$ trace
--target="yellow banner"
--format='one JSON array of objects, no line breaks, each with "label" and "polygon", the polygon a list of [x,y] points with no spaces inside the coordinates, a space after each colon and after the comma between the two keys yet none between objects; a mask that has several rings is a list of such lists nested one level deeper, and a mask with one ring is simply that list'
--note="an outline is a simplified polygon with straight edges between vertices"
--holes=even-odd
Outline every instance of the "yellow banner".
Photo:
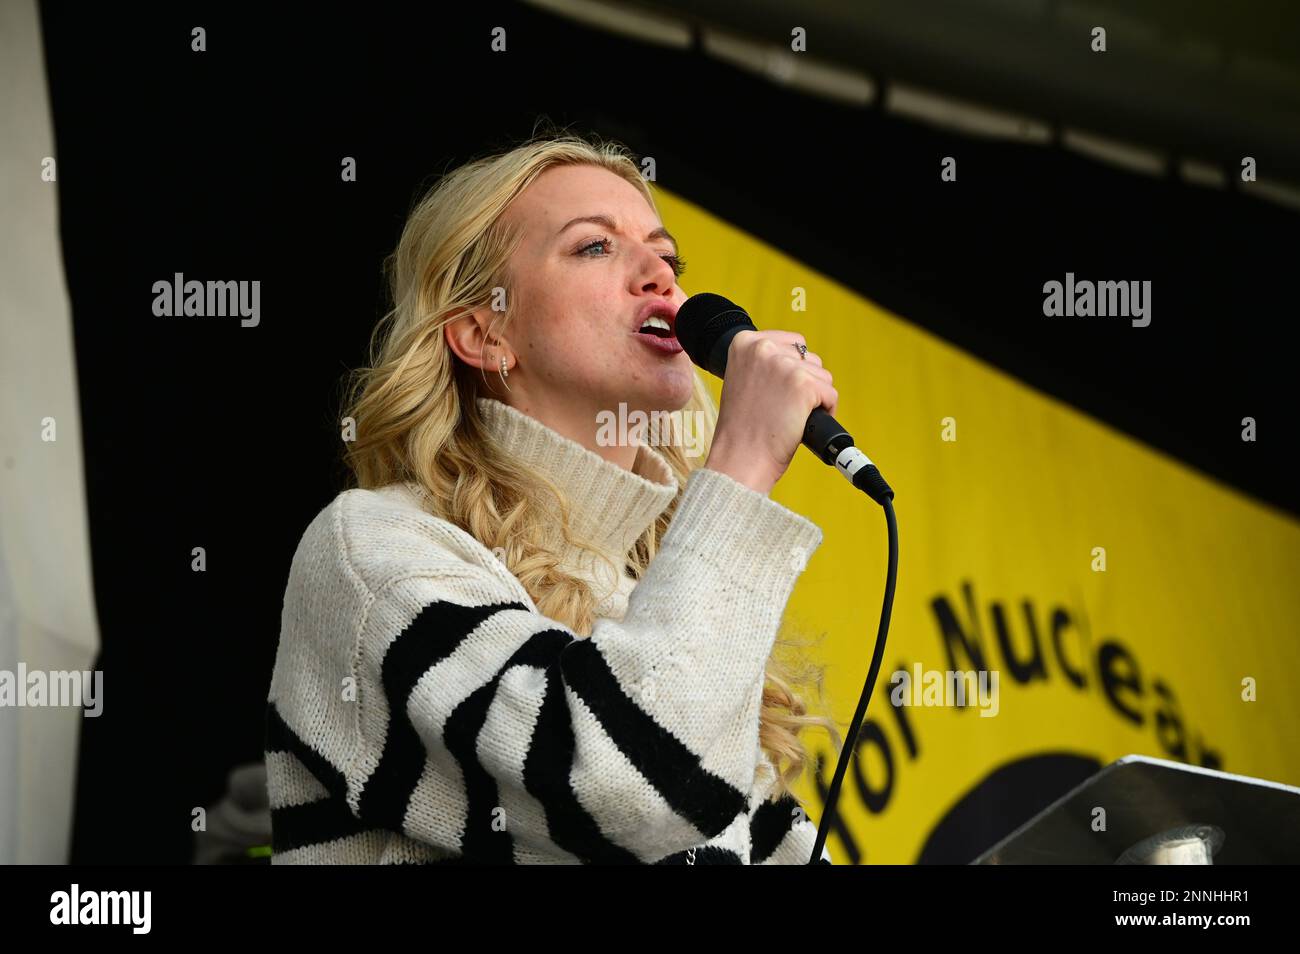
[{"label": "yellow banner", "polygon": [[[913,863],[937,827],[977,788],[1013,815],[1020,803],[1045,805],[1091,771],[1127,753],[1144,754],[1300,786],[1300,522],[1219,483],[1000,372],[678,197],[659,190],[660,211],[689,262],[685,290],[719,292],[746,308],[759,328],[799,330],[833,373],[840,400],[837,416],[894,487],[900,532],[900,570],[885,662],[838,806],[847,830],[827,842],[837,863]],[[833,717],[846,727],[858,701],[875,639],[887,563],[882,509],[802,450],[772,496],[824,528],[825,540],[793,593],[786,620],[799,629],[828,634],[819,649]],[[966,708],[948,704],[949,673],[986,671],[987,697],[970,681]],[[960,827],[975,853],[989,846],[961,814],[953,815],[944,838]],[[836,762],[824,732],[807,736],[824,760],[823,787]],[[796,792],[817,818],[824,803],[810,775]],[[1098,366],[1095,386],[1106,388],[1108,370]],[[1255,445],[1243,440],[1237,453],[1250,456]],[[900,666],[911,676],[906,684],[892,676]],[[706,374],[718,398],[722,383]]]}]

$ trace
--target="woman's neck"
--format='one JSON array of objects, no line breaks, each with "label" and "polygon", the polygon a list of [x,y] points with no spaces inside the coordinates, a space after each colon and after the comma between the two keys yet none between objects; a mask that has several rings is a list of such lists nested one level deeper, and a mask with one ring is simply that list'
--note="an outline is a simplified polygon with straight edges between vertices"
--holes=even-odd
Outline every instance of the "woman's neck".
[{"label": "woman's neck", "polygon": [[638,441],[632,436],[626,423],[627,412],[575,407],[565,404],[549,403],[543,406],[537,402],[526,399],[511,399],[503,402],[539,421],[563,436],[590,450],[609,462],[626,470],[632,471],[636,460]]}]

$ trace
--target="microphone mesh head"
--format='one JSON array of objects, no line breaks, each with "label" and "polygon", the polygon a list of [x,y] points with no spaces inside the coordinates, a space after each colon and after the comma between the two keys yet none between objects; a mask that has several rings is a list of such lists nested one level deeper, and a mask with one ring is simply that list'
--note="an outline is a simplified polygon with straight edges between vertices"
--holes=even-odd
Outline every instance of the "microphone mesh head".
[{"label": "microphone mesh head", "polygon": [[687,299],[679,309],[674,324],[675,335],[694,364],[720,377],[725,370],[725,355],[721,357],[722,367],[710,367],[713,346],[727,329],[739,326],[753,328],[753,322],[744,310],[723,296],[711,293],[699,293]]}]

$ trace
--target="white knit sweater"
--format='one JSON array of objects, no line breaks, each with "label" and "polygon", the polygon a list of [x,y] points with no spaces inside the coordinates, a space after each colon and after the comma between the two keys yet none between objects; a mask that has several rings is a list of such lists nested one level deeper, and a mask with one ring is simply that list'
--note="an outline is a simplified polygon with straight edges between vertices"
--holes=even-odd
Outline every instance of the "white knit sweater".
[{"label": "white knit sweater", "polygon": [[[764,668],[795,579],[823,536],[811,522],[716,470],[693,470],[668,530],[641,580],[604,571],[581,551],[564,547],[565,567],[592,580],[601,599],[593,631],[587,639],[541,614],[515,575],[473,536],[429,512],[415,483],[341,493],[310,523],[293,557],[268,707],[266,755],[275,863],[658,863],[803,864],[817,833],[794,798],[768,799],[776,775],[757,741]],[[574,531],[624,555],[679,491],[665,458],[643,444],[629,472],[501,402],[480,397],[477,403],[494,440],[567,492]]]}]

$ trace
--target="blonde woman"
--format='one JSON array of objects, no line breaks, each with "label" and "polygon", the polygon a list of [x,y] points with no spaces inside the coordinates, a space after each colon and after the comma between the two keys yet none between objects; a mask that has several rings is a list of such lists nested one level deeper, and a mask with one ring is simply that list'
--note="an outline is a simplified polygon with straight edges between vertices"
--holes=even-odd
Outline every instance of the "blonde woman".
[{"label": "blonde woman", "polygon": [[[355,374],[344,414],[356,423],[346,458],[356,478],[308,527],[293,558],[268,709],[267,762],[275,863],[376,863],[803,864],[817,832],[788,788],[805,766],[801,728],[821,724],[839,745],[833,721],[809,714],[795,686],[800,671],[774,653],[785,601],[822,531],[767,496],[798,448],[805,419],[815,406],[837,409],[830,375],[797,332],[749,331],[735,337],[718,408],[671,331],[683,292],[677,248],[634,161],[620,146],[559,134],[451,170],[416,206],[388,263],[394,306],[376,330],[369,367]],[[706,455],[691,456],[681,442],[649,442],[644,430],[613,442],[597,423],[624,405],[627,414],[678,411],[712,431]]]}]

